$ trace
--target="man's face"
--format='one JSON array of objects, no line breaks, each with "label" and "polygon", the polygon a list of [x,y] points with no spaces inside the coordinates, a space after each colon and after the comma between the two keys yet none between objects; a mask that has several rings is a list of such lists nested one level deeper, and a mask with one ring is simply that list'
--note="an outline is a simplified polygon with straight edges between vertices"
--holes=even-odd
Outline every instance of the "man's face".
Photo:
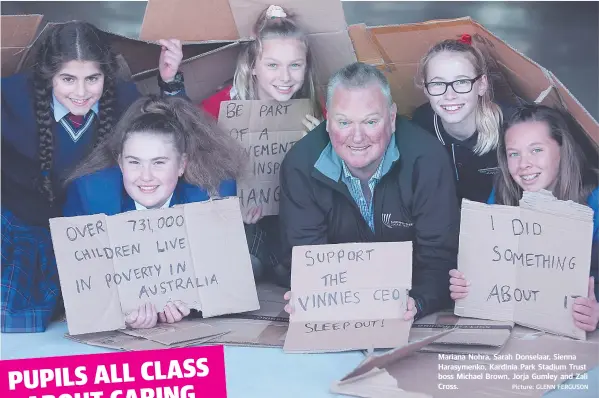
[{"label": "man's face", "polygon": [[346,88],[340,85],[334,90],[327,116],[327,127],[334,150],[346,164],[354,176],[362,179],[366,179],[373,175],[383,157],[395,128],[396,110],[395,103],[390,107],[387,99],[378,84],[371,84],[363,88]]}]

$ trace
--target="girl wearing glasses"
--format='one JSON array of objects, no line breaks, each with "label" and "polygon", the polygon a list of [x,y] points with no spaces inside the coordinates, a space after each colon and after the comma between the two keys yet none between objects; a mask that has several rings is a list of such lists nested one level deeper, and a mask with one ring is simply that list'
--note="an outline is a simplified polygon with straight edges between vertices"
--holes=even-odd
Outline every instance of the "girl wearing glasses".
[{"label": "girl wearing glasses", "polygon": [[429,102],[416,109],[412,120],[431,133],[435,134],[448,151],[454,166],[458,197],[460,201],[464,198],[479,202],[486,202],[492,190],[494,174],[498,173],[498,167],[496,151],[504,111],[492,99],[492,90],[488,75],[487,64],[483,55],[476,47],[472,46],[470,36],[465,34],[460,40],[445,40],[434,45],[420,62],[416,83],[423,88]]}]

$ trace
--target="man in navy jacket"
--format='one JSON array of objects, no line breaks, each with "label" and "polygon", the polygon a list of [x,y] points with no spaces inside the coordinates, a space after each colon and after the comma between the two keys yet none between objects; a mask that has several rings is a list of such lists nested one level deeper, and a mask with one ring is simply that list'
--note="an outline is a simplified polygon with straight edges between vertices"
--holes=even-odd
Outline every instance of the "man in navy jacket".
[{"label": "man in navy jacket", "polygon": [[416,125],[396,114],[396,107],[391,97],[389,84],[383,74],[375,68],[361,63],[345,66],[330,79],[328,90],[327,119],[296,144],[285,157],[281,170],[280,217],[285,269],[279,269],[279,275],[289,283],[291,263],[291,254],[293,246],[361,242],[413,241],[413,283],[410,295],[413,300],[409,312],[417,318],[450,306],[449,289],[449,270],[456,267],[459,229],[459,210],[454,179],[448,155],[436,139]]}]

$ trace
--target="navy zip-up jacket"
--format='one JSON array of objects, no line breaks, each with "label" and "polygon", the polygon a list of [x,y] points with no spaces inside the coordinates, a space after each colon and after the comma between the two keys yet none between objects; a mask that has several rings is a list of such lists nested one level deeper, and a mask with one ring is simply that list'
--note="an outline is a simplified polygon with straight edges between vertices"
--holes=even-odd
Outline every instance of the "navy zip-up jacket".
[{"label": "navy zip-up jacket", "polygon": [[293,246],[361,242],[394,242],[413,241],[412,284],[410,295],[416,302],[419,317],[452,305],[449,295],[449,269],[456,268],[459,233],[459,210],[452,170],[447,154],[437,140],[410,121],[397,115],[394,139],[400,156],[390,166],[388,171],[377,184],[373,192],[374,232],[369,227],[341,177],[333,177],[319,169],[319,159],[331,142],[324,122],[293,146],[282,163],[280,176],[281,182],[280,213],[281,238],[285,255],[283,263],[290,278],[291,256]]}]

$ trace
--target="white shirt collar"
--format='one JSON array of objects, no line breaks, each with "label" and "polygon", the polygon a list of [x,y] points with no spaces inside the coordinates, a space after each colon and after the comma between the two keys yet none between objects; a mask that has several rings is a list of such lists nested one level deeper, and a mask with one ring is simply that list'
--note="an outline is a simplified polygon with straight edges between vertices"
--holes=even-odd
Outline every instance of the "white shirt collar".
[{"label": "white shirt collar", "polygon": [[[165,209],[169,207],[172,199],[173,194],[172,192],[170,196],[168,199],[161,208],[161,209]],[[134,202],[137,211],[138,210],[146,210],[148,209],[144,206],[135,201]]]},{"label": "white shirt collar", "polygon": [[[52,94],[53,100],[53,110],[55,121],[58,122],[68,114],[71,112],[62,104],[58,101],[54,94]],[[91,110],[93,110],[96,115],[97,116],[99,112],[99,101],[98,101],[92,106]]]}]

